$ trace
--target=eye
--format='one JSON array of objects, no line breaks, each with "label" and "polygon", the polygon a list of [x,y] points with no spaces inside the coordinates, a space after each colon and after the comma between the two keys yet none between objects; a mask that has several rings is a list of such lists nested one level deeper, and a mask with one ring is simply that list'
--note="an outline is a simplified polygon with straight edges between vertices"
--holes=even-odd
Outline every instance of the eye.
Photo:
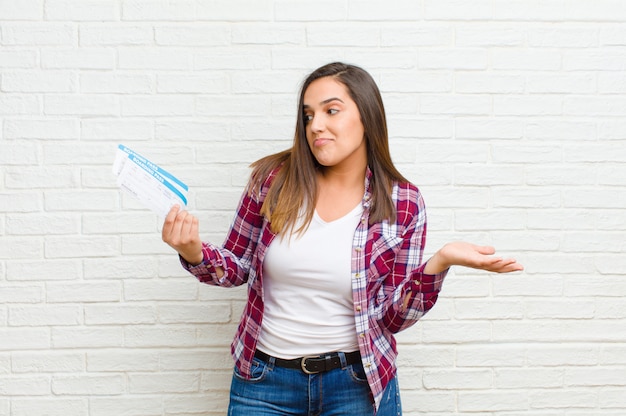
[{"label": "eye", "polygon": [[327,113],[331,115],[337,114],[339,111],[338,109],[332,108],[327,110]]},{"label": "eye", "polygon": [[303,114],[303,119],[305,124],[306,124],[312,120],[313,116],[310,114]]}]

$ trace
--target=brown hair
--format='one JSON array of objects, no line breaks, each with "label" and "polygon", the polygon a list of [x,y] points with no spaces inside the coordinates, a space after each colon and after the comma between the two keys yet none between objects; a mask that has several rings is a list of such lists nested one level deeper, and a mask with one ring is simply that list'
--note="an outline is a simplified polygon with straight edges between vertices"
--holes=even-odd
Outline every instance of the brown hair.
[{"label": "brown hair", "polygon": [[311,83],[319,78],[331,77],[345,86],[352,100],[356,103],[364,129],[367,152],[367,162],[372,174],[371,180],[372,206],[370,214],[370,223],[379,222],[385,220],[394,221],[396,217],[395,206],[390,195],[393,181],[408,182],[394,166],[390,155],[385,111],[379,90],[373,78],[363,69],[353,65],[336,62],[322,66],[311,73],[303,82],[300,91],[295,132],[293,146],[289,149],[265,157],[251,164],[253,171],[250,192],[259,191],[268,175],[276,170],[276,175],[270,187],[260,212],[271,222],[272,232],[293,232],[299,217],[301,207],[305,207],[304,223],[294,232],[298,233],[305,230],[313,216],[317,194],[316,169],[321,167],[310,150],[306,137],[306,124],[304,116],[304,94]]}]

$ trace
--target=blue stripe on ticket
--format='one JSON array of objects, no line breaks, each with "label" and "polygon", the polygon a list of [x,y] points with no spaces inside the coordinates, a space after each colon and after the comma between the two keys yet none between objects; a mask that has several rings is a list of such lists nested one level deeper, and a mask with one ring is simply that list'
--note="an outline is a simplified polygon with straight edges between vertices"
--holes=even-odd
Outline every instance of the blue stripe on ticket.
[{"label": "blue stripe on ticket", "polygon": [[[130,156],[134,156],[134,161],[138,161],[142,162],[142,167],[147,167],[151,170],[150,172],[154,175],[155,173],[169,179],[177,184],[186,191],[188,191],[188,186],[176,177],[164,169],[137,153],[131,149],[119,143],[118,148],[126,153]],[[180,194],[180,192],[177,193]]]},{"label": "blue stripe on ticket", "polygon": [[184,205],[187,205],[187,200],[185,196],[177,188],[164,178],[161,174],[157,172],[145,163],[145,160],[141,160],[144,158],[138,157],[134,154],[129,154],[129,159],[135,163],[151,175],[156,179],[179,197],[183,201]]}]

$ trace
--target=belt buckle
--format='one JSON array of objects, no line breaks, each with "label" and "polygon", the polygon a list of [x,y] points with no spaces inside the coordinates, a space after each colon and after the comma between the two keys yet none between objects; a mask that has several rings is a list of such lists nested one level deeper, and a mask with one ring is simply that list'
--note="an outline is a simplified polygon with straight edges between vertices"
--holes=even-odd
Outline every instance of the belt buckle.
[{"label": "belt buckle", "polygon": [[321,371],[311,371],[306,368],[306,360],[309,359],[320,358],[317,356],[305,356],[301,358],[301,369],[305,374],[310,375],[319,373]]}]

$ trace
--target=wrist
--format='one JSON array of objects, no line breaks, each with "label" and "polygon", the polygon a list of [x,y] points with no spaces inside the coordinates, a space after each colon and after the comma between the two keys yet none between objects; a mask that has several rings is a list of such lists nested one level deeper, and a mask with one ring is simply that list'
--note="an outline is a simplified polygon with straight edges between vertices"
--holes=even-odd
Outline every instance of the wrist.
[{"label": "wrist", "polygon": [[198,253],[200,254],[190,255],[185,255],[181,254],[181,257],[191,266],[196,266],[204,262],[204,257],[202,252]]},{"label": "wrist", "polygon": [[442,253],[442,249],[440,249],[428,260],[425,268],[424,269],[424,273],[434,275],[442,272],[448,269],[451,265],[445,260],[445,256]]}]

